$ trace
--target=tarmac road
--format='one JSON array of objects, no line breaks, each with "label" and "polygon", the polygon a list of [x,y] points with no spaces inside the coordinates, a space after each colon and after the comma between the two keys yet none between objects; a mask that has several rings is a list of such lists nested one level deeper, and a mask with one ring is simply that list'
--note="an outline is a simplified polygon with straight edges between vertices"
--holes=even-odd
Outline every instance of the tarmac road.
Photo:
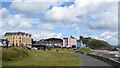
[{"label": "tarmac road", "polygon": [[91,68],[95,67],[96,68],[96,67],[109,68],[113,68],[112,65],[109,64],[99,60],[90,56],[85,55],[81,53],[74,51],[73,52],[73,53],[79,56],[80,56],[80,57],[83,61],[84,66],[88,67],[93,66]]}]

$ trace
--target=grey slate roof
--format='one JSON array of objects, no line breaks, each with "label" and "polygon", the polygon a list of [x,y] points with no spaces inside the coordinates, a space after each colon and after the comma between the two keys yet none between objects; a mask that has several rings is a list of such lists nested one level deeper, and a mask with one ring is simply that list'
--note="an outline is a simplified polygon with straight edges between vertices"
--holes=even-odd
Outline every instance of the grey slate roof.
[{"label": "grey slate roof", "polygon": [[22,32],[8,32],[3,36],[14,35],[12,34],[17,35],[26,35],[24,34],[31,36],[31,34]]},{"label": "grey slate roof", "polygon": [[34,42],[33,46],[39,46],[37,45],[46,46],[48,44],[50,44],[50,42],[44,41],[39,41],[35,43]]}]

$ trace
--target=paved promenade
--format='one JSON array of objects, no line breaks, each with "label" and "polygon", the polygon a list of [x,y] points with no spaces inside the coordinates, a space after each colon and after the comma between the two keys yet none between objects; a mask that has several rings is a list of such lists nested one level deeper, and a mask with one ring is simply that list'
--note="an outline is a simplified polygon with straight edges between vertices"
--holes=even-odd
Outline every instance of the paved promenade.
[{"label": "paved promenade", "polygon": [[[76,52],[74,51],[73,53],[80,56],[80,57],[83,61],[84,62],[84,66],[104,66],[102,67],[107,66],[111,66],[111,65],[97,59],[83,54],[78,52]],[[112,66],[111,68],[113,68]]]}]

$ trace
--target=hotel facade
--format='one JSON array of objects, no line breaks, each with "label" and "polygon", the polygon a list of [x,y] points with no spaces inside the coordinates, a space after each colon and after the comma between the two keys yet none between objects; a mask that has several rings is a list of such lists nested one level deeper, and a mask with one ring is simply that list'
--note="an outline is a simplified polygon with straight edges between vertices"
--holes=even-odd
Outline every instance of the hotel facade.
[{"label": "hotel facade", "polygon": [[77,48],[77,39],[71,36],[70,38],[63,38],[63,47],[69,47],[76,46]]},{"label": "hotel facade", "polygon": [[32,42],[32,39],[31,34],[22,32],[7,32],[9,33],[5,33],[4,38],[5,39],[6,39],[11,42],[9,43],[13,46],[31,46]]}]

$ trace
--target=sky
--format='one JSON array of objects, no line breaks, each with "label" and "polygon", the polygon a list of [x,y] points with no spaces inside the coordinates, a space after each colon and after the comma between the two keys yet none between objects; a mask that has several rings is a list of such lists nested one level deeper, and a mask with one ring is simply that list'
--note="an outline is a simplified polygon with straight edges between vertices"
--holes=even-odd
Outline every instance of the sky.
[{"label": "sky", "polygon": [[78,39],[79,39],[79,36],[90,37],[97,39],[103,40],[110,43],[112,45],[118,45],[118,0],[76,0],[12,0],[6,1],[8,0],[0,2],[1,6],[2,5],[0,8],[0,38],[3,38],[3,35],[7,32],[16,32],[20,31],[25,32],[32,34],[32,36],[34,40],[38,40],[48,38],[54,37],[56,38],[60,38],[73,36]]}]

